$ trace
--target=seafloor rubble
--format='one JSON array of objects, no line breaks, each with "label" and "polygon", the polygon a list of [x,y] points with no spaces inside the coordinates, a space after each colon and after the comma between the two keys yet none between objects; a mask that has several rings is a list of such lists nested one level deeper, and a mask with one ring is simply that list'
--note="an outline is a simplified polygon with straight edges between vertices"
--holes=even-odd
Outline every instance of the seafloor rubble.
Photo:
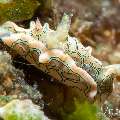
[{"label": "seafloor rubble", "polygon": [[[120,64],[120,57],[119,53],[120,49],[120,45],[119,41],[120,35],[120,26],[119,7],[120,3],[119,0],[106,0],[102,1],[96,0],[97,1],[91,0],[89,2],[86,0],[80,0],[82,1],[76,0],[71,2],[67,0],[56,0],[54,4],[47,9],[47,7],[43,8],[38,8],[34,15],[32,19],[36,19],[37,16],[41,21],[43,23],[47,21],[53,29],[55,28],[62,15],[63,12],[71,12],[75,14],[72,18],[72,23],[70,29],[70,34],[75,36],[80,39],[83,45],[88,46],[88,45],[92,46],[94,56],[100,60],[106,65],[111,64]],[[44,109],[45,113],[51,118],[58,119],[79,120],[79,118],[82,113],[80,113],[82,108],[79,106],[84,106],[85,110],[83,116],[83,120],[85,119],[85,116],[90,115],[86,111],[93,111],[92,106],[88,107],[86,103],[84,104],[74,102],[74,98],[83,103],[86,99],[81,95],[79,95],[79,91],[75,89],[67,87],[54,81],[53,83],[53,78],[38,70],[31,65],[19,56],[16,52],[11,50],[7,47],[1,43],[0,47],[1,51],[6,50],[12,55],[13,62],[16,67],[23,70],[23,73],[21,71],[16,69],[9,64],[7,64],[9,67],[2,68],[2,70],[8,70],[6,75],[2,73],[2,84],[0,88],[1,100],[3,102],[0,102],[2,106],[6,104],[9,100],[17,98],[22,99],[32,99],[34,103],[39,104],[37,105],[43,104],[40,99],[41,95],[38,90],[42,92],[44,103]],[[119,85],[120,79],[117,75],[114,86],[115,88],[111,95],[108,98],[103,105],[103,110],[108,118],[105,118],[100,112],[98,116],[100,116],[102,120],[104,119],[119,120],[119,115],[118,115],[120,107],[120,83]],[[0,22],[2,22],[11,19],[14,21],[19,22],[20,25],[28,25],[29,21],[22,21],[28,19],[29,19],[33,16],[33,12],[34,12],[38,4],[35,3],[31,10],[31,14],[27,15],[28,9],[25,11],[26,17],[24,15],[18,16],[14,12],[14,18],[9,14],[3,14],[2,12],[3,8],[6,12],[10,6],[0,7],[1,11],[0,16]],[[21,4],[24,5],[19,8],[21,14],[22,14],[21,9],[25,5]],[[38,95],[33,96],[36,92]],[[30,8],[31,4],[30,5],[26,8]],[[7,15],[6,18],[2,16]],[[6,64],[4,60],[1,61]],[[83,12],[77,12],[81,10]],[[92,120],[95,118],[91,118]],[[23,74],[24,72],[25,76]],[[81,118],[82,120],[82,115]]]},{"label": "seafloor rubble", "polygon": [[[5,120],[19,120],[17,119],[24,120],[22,119],[31,120],[29,119],[36,120],[48,120],[48,119],[41,110],[43,106],[43,104],[42,100],[40,101],[42,95],[41,95],[39,91],[25,83],[24,78],[23,72],[15,68],[12,64],[11,56],[5,51],[4,52],[0,51],[0,117],[4,119]],[[35,103],[39,105],[40,106],[35,105]],[[33,101],[34,103],[31,102]]]},{"label": "seafloor rubble", "polygon": [[1,50],[0,55],[0,84],[1,82],[0,87],[0,91],[1,99],[4,98],[6,98],[7,101],[7,98],[11,98],[9,99],[11,100],[13,96],[13,100],[15,98],[19,98],[23,99],[25,98],[32,99],[33,97],[33,101],[34,101],[41,98],[41,94],[35,89],[30,86],[26,83],[25,83],[24,79],[24,75],[22,71],[19,70],[12,66],[12,62],[11,57],[6,51],[2,52]]}]

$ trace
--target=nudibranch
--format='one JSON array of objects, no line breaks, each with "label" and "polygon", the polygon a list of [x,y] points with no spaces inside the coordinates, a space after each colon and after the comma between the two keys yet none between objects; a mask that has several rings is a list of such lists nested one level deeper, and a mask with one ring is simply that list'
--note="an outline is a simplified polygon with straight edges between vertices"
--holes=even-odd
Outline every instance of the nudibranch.
[{"label": "nudibranch", "polygon": [[68,31],[69,33],[70,23],[70,19],[69,15],[65,14],[64,15],[61,21],[57,27],[56,30],[51,30],[48,23],[45,23],[43,27],[38,19],[37,18],[36,22],[32,21],[29,28],[27,29],[18,26],[14,23],[9,21],[0,26],[0,38],[3,42],[3,43],[7,45],[12,49],[16,50],[23,58],[27,60],[32,64],[34,64],[37,68],[50,75],[57,80],[65,85],[73,87],[78,88],[88,97],[92,99],[98,94],[100,95],[104,95],[108,94],[112,91],[113,87],[113,80],[116,74],[114,67],[104,67],[100,61],[91,55],[92,49],[91,47],[84,47],[78,39],[74,37],[69,36]]}]

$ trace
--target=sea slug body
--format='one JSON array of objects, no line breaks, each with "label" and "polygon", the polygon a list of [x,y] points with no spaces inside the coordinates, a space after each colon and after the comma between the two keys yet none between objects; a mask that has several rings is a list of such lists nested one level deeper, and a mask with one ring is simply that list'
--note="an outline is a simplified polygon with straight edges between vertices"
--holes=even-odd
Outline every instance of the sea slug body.
[{"label": "sea slug body", "polygon": [[113,79],[115,76],[116,72],[114,69],[114,67],[110,68],[104,67],[100,61],[92,56],[91,54],[92,52],[92,48],[88,46],[89,47],[84,47],[78,39],[74,37],[70,37],[68,34],[70,26],[70,19],[68,15],[64,14],[64,15],[61,22],[58,26],[56,30],[52,30],[50,29],[48,24],[46,22],[43,27],[38,19],[35,23],[33,20],[30,24],[30,28],[29,29],[25,29],[18,26],[14,23],[9,21],[0,26],[0,39],[7,45],[12,49],[16,50],[16,52],[17,52],[32,64],[35,64],[36,67],[46,73],[50,75],[57,80],[66,85],[69,86],[78,88],[85,93],[85,95],[92,99],[98,94],[102,95],[103,94],[107,94],[111,92],[113,88],[112,89],[113,83]]}]

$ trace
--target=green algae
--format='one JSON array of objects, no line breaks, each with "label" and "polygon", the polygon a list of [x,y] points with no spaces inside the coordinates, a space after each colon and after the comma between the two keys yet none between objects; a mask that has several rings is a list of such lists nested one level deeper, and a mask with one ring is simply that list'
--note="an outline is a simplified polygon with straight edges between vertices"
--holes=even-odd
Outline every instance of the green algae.
[{"label": "green algae", "polygon": [[99,120],[97,119],[97,115],[98,107],[96,105],[92,104],[90,104],[90,103],[86,101],[81,103],[77,100],[75,100],[75,109],[72,113],[68,114],[66,113],[62,113],[63,119],[64,120]]},{"label": "green algae", "polygon": [[34,104],[33,104],[31,100],[16,100],[18,99],[14,100],[10,102],[6,105],[2,107],[0,107],[0,117],[4,119],[5,120],[49,120],[44,114],[44,113],[40,108],[40,107]]},{"label": "green algae", "polygon": [[62,120],[110,120],[110,119],[106,117],[104,113],[101,111],[100,106],[99,106],[95,103],[93,104],[89,102],[86,100],[82,102],[81,103],[78,99],[74,99],[74,103],[75,107],[73,111],[74,112],[68,113],[66,113],[62,110],[61,109]]},{"label": "green algae", "polygon": [[11,2],[11,0],[0,0],[0,3],[5,4]]},{"label": "green algae", "polygon": [[10,20],[15,21],[20,21],[30,19],[34,14],[34,12],[40,4],[37,0],[14,0],[5,4],[3,4],[5,1],[2,3],[0,1],[0,23]]}]

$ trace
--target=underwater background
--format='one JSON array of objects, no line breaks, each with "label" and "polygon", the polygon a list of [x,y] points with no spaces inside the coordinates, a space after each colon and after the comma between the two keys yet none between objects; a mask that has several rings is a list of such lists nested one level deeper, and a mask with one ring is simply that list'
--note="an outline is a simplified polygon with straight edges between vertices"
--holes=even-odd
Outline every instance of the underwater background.
[{"label": "underwater background", "polygon": [[[120,0],[71,0],[73,1],[65,0],[0,0],[0,119],[5,120],[119,120],[120,118],[120,64]],[[11,21],[16,24],[21,28],[27,29],[34,27],[34,22],[32,27],[30,28],[30,22],[39,20],[40,24],[36,22],[36,26],[42,26],[50,32],[49,28],[55,31],[57,31],[57,26],[61,25],[61,20],[65,13],[70,16],[71,22],[69,28],[69,35],[78,39],[78,40],[86,49],[88,45],[93,49],[91,54],[101,62],[103,66],[107,66],[113,64],[117,68],[117,72],[114,77],[113,74],[112,89],[106,88],[107,92],[101,89],[105,86],[100,85],[97,90],[100,89],[104,93],[108,93],[101,97],[95,96],[95,100],[91,101],[77,88],[68,86],[57,81],[55,77],[48,74],[48,73],[36,68],[35,65],[28,61],[19,54],[19,49],[18,51],[13,49],[9,46],[4,43],[1,38],[5,35],[23,32],[24,34],[24,29],[20,29],[21,31],[11,28],[12,24],[7,28],[4,24],[8,21]],[[91,73],[93,78],[97,76],[97,72],[91,67],[93,63],[90,63],[91,66],[86,66],[76,62],[76,64],[80,64],[83,69],[88,73]],[[66,25],[65,20],[62,23],[64,27],[61,30],[57,37],[59,38],[59,34],[61,38],[68,33],[64,30],[68,29],[64,26]],[[51,46],[55,46],[56,35],[54,35],[58,33],[54,33],[51,38],[51,42]],[[46,33],[44,37],[42,38],[43,40],[51,37]],[[6,34],[2,34],[5,28],[8,29]],[[50,28],[44,27],[46,22]],[[63,67],[60,68],[58,63],[58,67],[64,71]],[[91,56],[90,60],[91,62],[93,58]],[[32,34],[36,35],[36,31]],[[88,70],[92,69],[92,72]],[[105,84],[107,87],[107,81]],[[36,29],[40,30],[41,28]],[[72,50],[72,46],[70,49]],[[96,64],[96,66],[100,64]],[[103,73],[106,71],[102,71]],[[99,79],[99,77],[95,79]]]}]

